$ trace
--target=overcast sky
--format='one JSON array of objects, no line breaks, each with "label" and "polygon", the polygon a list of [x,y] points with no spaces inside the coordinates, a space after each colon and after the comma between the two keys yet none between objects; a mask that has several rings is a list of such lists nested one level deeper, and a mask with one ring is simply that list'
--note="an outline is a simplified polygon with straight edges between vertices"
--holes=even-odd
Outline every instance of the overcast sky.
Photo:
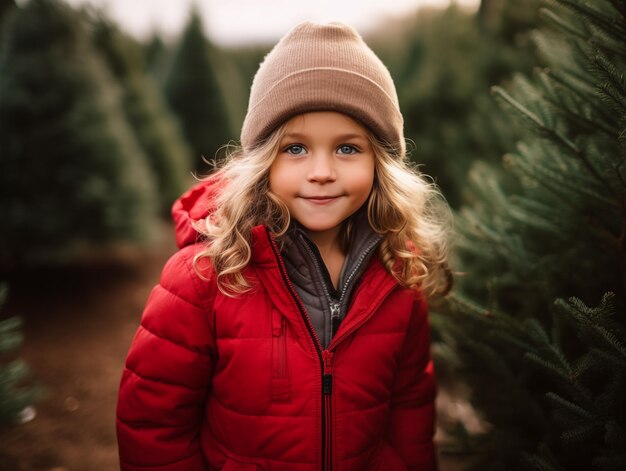
[{"label": "overcast sky", "polygon": [[[274,42],[300,21],[308,20],[320,22],[341,21],[354,26],[362,35],[389,16],[397,16],[413,11],[420,5],[448,6],[450,0],[65,0],[72,5],[91,4],[102,7],[128,32],[140,38],[146,38],[154,29],[169,37],[177,36],[187,20],[191,5],[197,3],[203,16],[208,37],[215,42],[224,45],[242,44],[260,41]],[[459,5],[476,7],[480,0],[456,0]]]}]

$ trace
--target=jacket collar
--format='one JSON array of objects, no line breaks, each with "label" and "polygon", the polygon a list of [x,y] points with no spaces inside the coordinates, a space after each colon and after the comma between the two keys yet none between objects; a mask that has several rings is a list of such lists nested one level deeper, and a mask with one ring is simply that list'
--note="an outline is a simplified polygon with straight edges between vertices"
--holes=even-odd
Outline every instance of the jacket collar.
[{"label": "jacket collar", "polygon": [[[308,344],[313,350],[316,346],[312,339],[311,326],[307,324],[303,316],[306,309],[296,292],[292,283],[289,278],[274,235],[263,224],[252,228],[252,250],[251,269],[256,277],[262,281],[262,289],[266,291],[275,307],[286,316],[289,322],[300,327],[293,329],[294,334],[302,344]],[[337,335],[331,342],[329,348],[336,344],[349,332],[369,319],[378,306],[394,287],[398,286],[397,282],[387,271],[377,257],[372,257],[362,277],[361,281],[352,296],[353,302],[344,319]]]}]

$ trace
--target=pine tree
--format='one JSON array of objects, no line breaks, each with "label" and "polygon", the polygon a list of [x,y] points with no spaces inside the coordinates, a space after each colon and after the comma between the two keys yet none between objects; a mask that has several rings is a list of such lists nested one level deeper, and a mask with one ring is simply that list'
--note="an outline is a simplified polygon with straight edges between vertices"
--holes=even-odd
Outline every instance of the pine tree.
[{"label": "pine tree", "polygon": [[153,32],[152,36],[143,46],[143,57],[146,70],[159,86],[162,86],[165,79],[165,75],[167,68],[167,64],[169,57],[169,49],[158,32]]},{"label": "pine tree", "polygon": [[112,22],[101,15],[94,19],[94,40],[97,48],[104,57],[111,72],[118,81],[123,91],[121,98],[126,117],[149,160],[157,184],[162,215],[169,216],[171,205],[187,186],[191,171],[191,151],[184,139],[176,121],[167,107],[164,100],[152,79],[145,72],[141,47],[129,37],[123,34]]},{"label": "pine tree", "polygon": [[529,78],[519,73],[507,88],[495,86],[492,93],[507,111],[519,117],[528,129],[513,151],[503,157],[505,168],[517,178],[517,191],[503,190],[501,170],[476,161],[468,175],[475,202],[460,209],[457,223],[459,234],[455,254],[464,275],[449,300],[447,314],[436,319],[439,340],[446,342],[439,359],[448,375],[455,375],[472,387],[472,403],[492,427],[484,434],[465,441],[469,450],[482,453],[475,470],[528,469],[557,471],[626,469],[626,250],[625,198],[626,182],[626,3],[621,1],[550,0],[542,8],[543,29],[533,32],[533,40],[545,64]]},{"label": "pine tree", "polygon": [[119,90],[93,49],[82,15],[57,0],[32,0],[16,11],[7,24],[0,57],[0,206],[4,209],[0,233],[0,265],[19,265],[71,258],[81,251],[106,243],[122,240],[136,240],[149,235],[155,214],[155,187],[144,154],[136,141],[120,107]]},{"label": "pine tree", "polygon": [[206,174],[209,167],[203,163],[202,157],[209,161],[215,157],[217,150],[233,137],[223,91],[220,87],[217,72],[216,50],[204,35],[202,22],[199,12],[194,8],[174,57],[165,84],[165,95],[171,108],[177,115],[194,154],[193,166],[202,174]]},{"label": "pine tree", "polygon": [[[444,10],[432,8],[420,8],[415,15],[396,28],[402,31],[399,37],[389,40],[388,27],[382,29],[383,39],[374,43],[375,50],[380,53],[395,79],[405,122],[405,136],[415,143],[411,158],[424,167],[424,171],[435,178],[453,209],[458,207],[469,198],[463,193],[467,172],[473,160],[485,160],[504,152],[510,139],[519,137],[510,117],[503,116],[497,120],[489,119],[497,107],[489,98],[488,87],[507,78],[515,71],[530,71],[534,54],[526,36],[538,11],[538,0],[493,0],[485,13],[485,18],[481,23],[472,13],[455,4]],[[525,4],[523,9],[512,6]]]}]

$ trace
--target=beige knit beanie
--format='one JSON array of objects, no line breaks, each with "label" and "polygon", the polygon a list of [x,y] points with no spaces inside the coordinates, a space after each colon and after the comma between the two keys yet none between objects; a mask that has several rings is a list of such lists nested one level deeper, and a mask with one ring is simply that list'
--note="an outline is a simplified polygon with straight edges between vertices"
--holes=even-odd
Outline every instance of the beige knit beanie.
[{"label": "beige knit beanie", "polygon": [[334,111],[347,114],[371,129],[375,134],[403,155],[405,150],[403,131],[403,121],[393,80],[387,68],[352,27],[338,22],[319,24],[307,21],[297,25],[281,39],[265,57],[253,80],[247,113],[241,130],[241,144],[247,150],[259,143],[281,124],[297,114],[314,111]]}]

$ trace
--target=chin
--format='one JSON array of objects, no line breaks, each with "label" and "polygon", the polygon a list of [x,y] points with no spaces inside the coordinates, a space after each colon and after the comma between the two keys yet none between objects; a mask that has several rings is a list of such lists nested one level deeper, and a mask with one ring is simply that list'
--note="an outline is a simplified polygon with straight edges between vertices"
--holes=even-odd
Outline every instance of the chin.
[{"label": "chin", "polygon": [[321,226],[309,225],[305,225],[303,224],[306,229],[312,232],[323,232],[328,231],[334,228],[336,226]]}]

